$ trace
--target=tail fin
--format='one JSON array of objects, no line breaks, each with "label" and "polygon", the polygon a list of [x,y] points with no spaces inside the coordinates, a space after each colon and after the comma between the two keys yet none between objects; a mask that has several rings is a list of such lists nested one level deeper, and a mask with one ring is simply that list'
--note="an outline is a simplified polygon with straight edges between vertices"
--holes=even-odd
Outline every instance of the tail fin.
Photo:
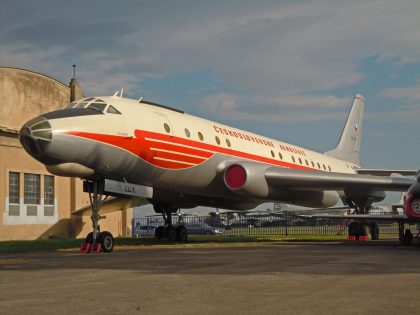
[{"label": "tail fin", "polygon": [[327,155],[351,162],[355,164],[359,165],[360,161],[360,151],[361,137],[363,121],[365,100],[363,96],[359,94],[357,94],[354,99],[353,105],[349,114],[344,128],[342,132],[340,140],[336,148],[332,150],[324,153]]}]

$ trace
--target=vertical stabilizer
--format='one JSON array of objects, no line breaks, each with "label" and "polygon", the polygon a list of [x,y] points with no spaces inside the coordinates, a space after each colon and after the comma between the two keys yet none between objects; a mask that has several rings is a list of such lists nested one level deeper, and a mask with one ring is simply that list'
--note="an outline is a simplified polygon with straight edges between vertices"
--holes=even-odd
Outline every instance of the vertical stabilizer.
[{"label": "vertical stabilizer", "polygon": [[352,107],[348,117],[344,128],[342,132],[340,140],[336,148],[332,150],[325,153],[325,154],[333,157],[351,162],[355,164],[360,165],[360,151],[361,137],[363,121],[365,100],[363,96],[359,94],[357,94],[354,99]]}]

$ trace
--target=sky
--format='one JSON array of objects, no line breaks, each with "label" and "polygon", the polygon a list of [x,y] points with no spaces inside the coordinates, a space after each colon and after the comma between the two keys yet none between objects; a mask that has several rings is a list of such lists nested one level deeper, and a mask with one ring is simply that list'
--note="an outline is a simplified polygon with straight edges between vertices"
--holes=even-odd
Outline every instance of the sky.
[{"label": "sky", "polygon": [[77,76],[83,86],[85,95],[110,95],[123,87],[125,97],[140,98],[179,108],[189,113],[318,151],[326,151],[336,146],[355,93],[361,93],[367,100],[361,152],[361,165],[366,168],[420,169],[420,0],[350,1],[319,1],[315,0],[281,1],[255,0],[169,1],[122,0],[118,1],[0,0],[0,66],[17,67],[44,73],[68,84],[73,72],[72,64],[77,64]]}]

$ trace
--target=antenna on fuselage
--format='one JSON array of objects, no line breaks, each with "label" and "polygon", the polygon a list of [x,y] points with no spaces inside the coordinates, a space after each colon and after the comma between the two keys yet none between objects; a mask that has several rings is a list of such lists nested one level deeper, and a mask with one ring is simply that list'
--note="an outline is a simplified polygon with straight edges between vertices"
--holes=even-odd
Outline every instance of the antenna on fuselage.
[{"label": "antenna on fuselage", "polygon": [[140,104],[141,102],[143,98],[144,97],[140,97],[139,102]]},{"label": "antenna on fuselage", "polygon": [[118,96],[122,98],[123,94],[123,89],[119,90],[118,90],[112,95],[114,96]]}]

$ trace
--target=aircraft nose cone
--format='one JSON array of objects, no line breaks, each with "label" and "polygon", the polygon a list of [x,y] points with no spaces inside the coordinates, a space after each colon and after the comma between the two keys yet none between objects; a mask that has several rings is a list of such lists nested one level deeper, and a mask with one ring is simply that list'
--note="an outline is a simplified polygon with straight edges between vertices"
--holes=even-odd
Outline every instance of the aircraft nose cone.
[{"label": "aircraft nose cone", "polygon": [[23,125],[21,129],[19,138],[21,143],[23,147],[31,156],[36,157],[40,157],[44,151],[48,148],[52,140],[52,136],[51,125],[45,117],[39,116],[29,121]]}]

